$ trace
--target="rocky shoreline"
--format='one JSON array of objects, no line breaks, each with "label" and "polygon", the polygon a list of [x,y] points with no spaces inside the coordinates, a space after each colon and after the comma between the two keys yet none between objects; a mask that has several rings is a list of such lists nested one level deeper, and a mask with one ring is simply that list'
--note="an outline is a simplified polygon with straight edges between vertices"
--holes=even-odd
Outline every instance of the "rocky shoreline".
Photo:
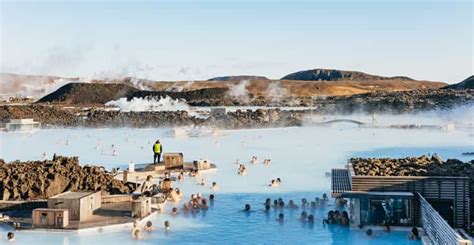
[{"label": "rocky shoreline", "polygon": [[97,166],[83,166],[79,165],[78,157],[68,157],[56,156],[51,160],[22,162],[18,161],[6,163],[0,158],[0,200],[7,201],[12,201],[46,199],[57,194],[67,191],[101,191],[105,194],[119,194],[132,193],[134,190],[134,185],[116,179],[102,168]]},{"label": "rocky shoreline", "polygon": [[471,177],[471,181],[474,185],[474,159],[470,162],[463,162],[457,159],[448,159],[444,161],[436,155],[429,157],[424,155],[417,157],[409,157],[396,159],[394,158],[353,158],[349,159],[349,163],[351,163],[354,169],[355,175],[382,176],[460,176]]},{"label": "rocky shoreline", "polygon": [[234,112],[229,112],[221,114],[211,114],[204,118],[193,115],[186,111],[160,111],[138,112],[124,112],[99,109],[78,110],[70,110],[58,107],[39,105],[22,105],[20,106],[0,106],[0,122],[6,123],[12,118],[33,118],[34,120],[42,123],[43,127],[134,127],[138,128],[149,127],[199,126],[209,126],[227,129],[264,127],[275,127],[300,126],[303,122],[305,115],[305,111],[288,111],[276,109],[238,110]]},{"label": "rocky shoreline", "polygon": [[[474,104],[474,89],[455,90],[449,89],[438,89],[436,90],[419,90],[399,92],[381,92],[356,95],[345,97],[341,96],[322,98],[299,98],[298,106],[309,107],[303,110],[284,110],[267,108],[254,110],[240,110],[218,114],[211,114],[204,117],[196,116],[187,111],[166,111],[124,112],[110,109],[100,105],[86,108],[80,105],[48,104],[40,103],[21,105],[6,105],[0,106],[0,123],[7,123],[10,119],[19,118],[32,118],[41,123],[45,127],[162,127],[185,126],[209,126],[227,129],[267,127],[276,127],[299,126],[303,124],[307,115],[316,114],[322,115],[338,113],[342,114],[359,113],[411,113],[435,110],[447,110],[462,106]],[[268,101],[262,98],[255,98],[248,104],[231,103],[232,105],[273,106],[279,106],[296,105],[290,103],[292,99],[284,99],[276,101]],[[228,99],[217,99],[203,100],[196,94],[193,100],[187,101],[191,106],[226,105]],[[206,98],[212,98],[210,94],[204,93]]]}]

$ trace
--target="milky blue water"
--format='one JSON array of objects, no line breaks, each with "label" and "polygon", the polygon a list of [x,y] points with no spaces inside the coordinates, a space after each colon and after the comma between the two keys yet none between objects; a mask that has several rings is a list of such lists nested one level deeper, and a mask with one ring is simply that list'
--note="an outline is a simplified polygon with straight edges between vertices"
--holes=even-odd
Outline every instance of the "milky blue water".
[{"label": "milky blue water", "polygon": [[[151,161],[151,145],[158,137],[164,145],[165,152],[184,152],[186,162],[204,157],[217,165],[219,170],[202,174],[207,183],[216,181],[220,188],[215,194],[216,200],[211,208],[205,213],[171,216],[170,211],[173,206],[181,207],[182,203],[168,205],[163,213],[151,219],[159,229],[145,234],[140,241],[132,240],[129,229],[110,232],[91,231],[84,233],[62,233],[17,231],[15,244],[133,244],[137,243],[184,244],[202,243],[217,244],[400,244],[417,243],[406,239],[406,232],[393,231],[389,233],[378,231],[370,238],[365,235],[365,231],[353,230],[336,226],[323,226],[321,221],[328,211],[335,208],[332,200],[327,207],[307,212],[315,214],[316,222],[313,226],[298,220],[301,211],[284,210],[285,222],[281,224],[275,221],[279,211],[263,212],[263,203],[267,197],[273,199],[281,197],[287,202],[291,198],[298,203],[304,197],[310,200],[330,192],[330,178],[325,176],[332,168],[343,167],[350,156],[399,157],[438,152],[444,158],[452,157],[470,161],[469,156],[462,156],[462,152],[474,151],[473,132],[468,128],[448,132],[439,130],[411,130],[359,128],[353,125],[335,125],[331,127],[310,127],[222,131],[214,135],[202,137],[169,137],[169,129],[62,129],[42,130],[32,134],[12,133],[0,133],[0,156],[8,161],[17,159],[26,160],[43,158],[44,152],[49,158],[54,153],[79,156],[81,163],[96,163],[110,168],[119,166],[125,168],[130,160],[139,163]],[[196,185],[199,180],[187,177],[185,181],[172,184],[183,190],[186,198],[199,191],[206,197],[213,192],[209,187]],[[252,155],[258,156],[261,162],[265,158],[271,158],[271,166],[248,164]],[[237,167],[234,163],[237,159],[247,164],[248,176],[237,175]],[[267,187],[271,180],[278,177],[282,178],[282,186],[275,188]],[[8,227],[0,226],[0,243],[6,243],[5,237]],[[172,229],[166,232],[162,229],[164,220],[170,220]],[[251,204],[253,212],[246,214],[241,211],[246,203]],[[112,156],[112,143],[118,155]]]}]

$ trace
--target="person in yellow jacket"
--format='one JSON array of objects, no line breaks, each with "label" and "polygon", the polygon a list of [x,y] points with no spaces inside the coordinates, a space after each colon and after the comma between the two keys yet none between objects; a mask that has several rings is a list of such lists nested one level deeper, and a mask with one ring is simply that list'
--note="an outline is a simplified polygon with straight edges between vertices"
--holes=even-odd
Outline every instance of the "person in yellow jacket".
[{"label": "person in yellow jacket", "polygon": [[162,145],[161,145],[159,140],[157,140],[153,146],[154,160],[153,164],[154,163],[155,164],[157,163],[156,161],[158,157],[158,163],[160,162],[161,158],[161,154],[163,150],[162,149]]}]

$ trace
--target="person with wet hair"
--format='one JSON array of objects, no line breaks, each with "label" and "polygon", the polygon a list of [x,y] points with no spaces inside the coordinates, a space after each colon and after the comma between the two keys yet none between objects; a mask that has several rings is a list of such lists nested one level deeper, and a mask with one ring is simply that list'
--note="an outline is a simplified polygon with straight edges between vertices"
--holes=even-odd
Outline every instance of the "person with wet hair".
[{"label": "person with wet hair", "polygon": [[415,227],[414,226],[408,236],[408,239],[411,240],[419,240],[420,238],[418,229]]},{"label": "person with wet hair", "polygon": [[306,221],[306,220],[308,216],[307,212],[305,211],[303,211],[300,216],[300,220],[302,221]]},{"label": "person with wet hair", "polygon": [[170,228],[170,223],[167,219],[164,223],[164,227],[167,232]]},{"label": "person with wet hair", "polygon": [[244,212],[248,212],[252,209],[251,208],[250,204],[245,204],[245,206],[243,210]]},{"label": "person with wet hair", "polygon": [[8,241],[14,241],[15,240],[14,236],[15,236],[13,232],[9,232],[8,231],[7,236]]},{"label": "person with wet hair", "polygon": [[213,202],[215,197],[214,194],[210,194],[209,197],[210,202]]},{"label": "person with wet hair", "polygon": [[265,205],[271,205],[271,199],[269,198],[267,198],[264,204]]},{"label": "person with wet hair", "polygon": [[319,197],[316,197],[315,200],[317,208],[318,207],[322,205],[322,202]]},{"label": "person with wet hair", "polygon": [[219,189],[219,188],[216,182],[212,182],[211,190],[216,191],[220,190]]},{"label": "person with wet hair", "polygon": [[178,209],[175,207],[173,207],[172,210],[172,215],[177,215],[178,213]]},{"label": "person with wet hair", "polygon": [[308,216],[308,223],[313,224],[314,224],[314,216],[315,215],[311,214],[309,215]]},{"label": "person with wet hair", "polygon": [[310,208],[312,209],[316,209],[317,206],[315,201],[312,201],[310,204]]},{"label": "person with wet hair", "polygon": [[278,204],[280,208],[284,208],[285,206],[285,204],[282,198],[278,198]]},{"label": "person with wet hair", "polygon": [[266,204],[265,206],[265,210],[263,210],[267,213],[270,211],[271,207],[269,204]]},{"label": "person with wet hair", "polygon": [[339,223],[341,226],[349,226],[349,217],[347,211],[343,211],[341,215],[340,214]]},{"label": "person with wet hair", "polygon": [[325,219],[323,219],[323,224],[333,224],[334,222],[334,210],[333,212],[332,210],[327,213],[327,218]]},{"label": "person with wet hair", "polygon": [[284,214],[282,213],[281,212],[278,216],[277,221],[281,223],[282,222],[284,221]]},{"label": "person with wet hair", "polygon": [[304,210],[307,206],[309,204],[307,203],[307,199],[306,198],[302,198],[301,202],[301,206]]},{"label": "person with wet hair", "polygon": [[206,199],[202,199],[201,204],[201,209],[204,210],[208,210],[209,208],[207,204],[207,200]]},{"label": "person with wet hair", "polygon": [[276,181],[276,180],[273,179],[269,185],[271,187],[277,187],[278,185]]},{"label": "person with wet hair", "polygon": [[371,229],[367,229],[366,234],[367,236],[371,237],[373,234],[373,230]]},{"label": "person with wet hair", "polygon": [[146,231],[150,231],[154,230],[154,228],[151,221],[147,221],[144,227],[145,232]]},{"label": "person with wet hair", "polygon": [[295,204],[293,200],[290,200],[288,204],[288,208],[291,209],[298,209],[299,207]]},{"label": "person with wet hair", "polygon": [[323,193],[322,198],[323,203],[325,204],[329,201],[328,197],[326,193]]},{"label": "person with wet hair", "polygon": [[340,214],[339,210],[335,210],[333,213],[333,223],[341,224],[340,223]]},{"label": "person with wet hair", "polygon": [[279,203],[277,199],[276,198],[273,202],[273,207],[276,208],[280,208]]}]

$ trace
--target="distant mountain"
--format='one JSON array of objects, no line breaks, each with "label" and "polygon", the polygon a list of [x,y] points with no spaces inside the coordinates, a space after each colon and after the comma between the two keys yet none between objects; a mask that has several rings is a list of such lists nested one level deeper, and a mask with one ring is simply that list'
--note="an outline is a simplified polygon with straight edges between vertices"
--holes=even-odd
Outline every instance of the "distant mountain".
[{"label": "distant mountain", "polygon": [[311,69],[313,70],[308,70],[292,73],[281,78],[281,80],[292,80],[315,81],[329,81],[350,80],[359,81],[382,80],[392,79],[403,80],[413,80],[413,79],[406,77],[399,76],[395,77],[386,77],[367,74],[362,72],[354,71],[347,71],[331,69]]},{"label": "distant mountain", "polygon": [[237,76],[228,76],[216,77],[208,79],[208,81],[236,81],[247,80],[251,81],[256,80],[271,80],[266,77],[262,76],[243,75],[239,75]]},{"label": "distant mountain", "polygon": [[474,75],[471,75],[471,76],[460,82],[460,83],[449,85],[445,87],[442,88],[445,89],[474,89]]}]

